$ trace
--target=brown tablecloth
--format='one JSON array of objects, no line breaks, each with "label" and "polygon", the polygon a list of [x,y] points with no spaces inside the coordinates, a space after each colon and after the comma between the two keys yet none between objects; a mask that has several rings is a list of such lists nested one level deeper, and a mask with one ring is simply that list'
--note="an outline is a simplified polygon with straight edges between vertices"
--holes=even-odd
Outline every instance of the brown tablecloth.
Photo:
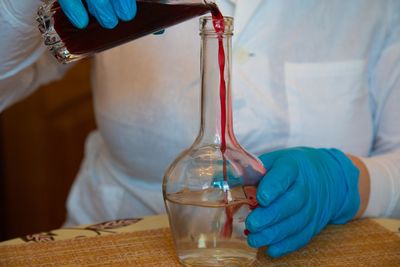
[{"label": "brown tablecloth", "polygon": [[[140,219],[121,220],[69,229],[61,229],[54,231],[25,237],[6,242],[0,243],[0,266],[140,266],[180,266],[176,256],[167,222],[165,217],[153,217],[152,220]],[[400,266],[400,237],[371,220],[359,220],[343,226],[329,226],[306,247],[285,257],[273,260],[265,255],[264,251],[260,249],[258,260],[253,266],[386,266]],[[67,239],[58,238],[61,232],[68,232],[72,235]]]}]

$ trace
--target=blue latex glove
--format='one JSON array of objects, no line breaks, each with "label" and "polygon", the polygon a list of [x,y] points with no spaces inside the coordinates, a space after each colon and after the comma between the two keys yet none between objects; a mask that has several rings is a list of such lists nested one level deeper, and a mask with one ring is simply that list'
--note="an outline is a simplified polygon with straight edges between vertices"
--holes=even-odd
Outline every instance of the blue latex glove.
[{"label": "blue latex glove", "polygon": [[259,207],[249,214],[246,220],[246,226],[249,231],[248,242],[251,247],[269,246],[266,253],[273,257],[278,257],[298,249],[305,245],[329,223],[338,224],[346,223],[356,215],[360,205],[360,198],[358,188],[358,181],[359,169],[352,164],[350,159],[337,149],[318,149],[299,147],[297,148],[287,149],[265,154],[260,157],[267,170],[266,176],[261,180],[257,190],[257,199],[259,203]]},{"label": "blue latex glove", "polygon": [[[136,14],[137,9],[135,0],[85,0],[87,4],[89,13],[94,16],[98,21],[102,27],[110,29],[114,28],[118,23],[119,19],[123,21],[128,21],[134,18]],[[89,17],[85,7],[82,2],[82,0],[58,0],[59,3],[62,9],[73,24],[78,28],[82,29],[87,26],[89,21]]]}]

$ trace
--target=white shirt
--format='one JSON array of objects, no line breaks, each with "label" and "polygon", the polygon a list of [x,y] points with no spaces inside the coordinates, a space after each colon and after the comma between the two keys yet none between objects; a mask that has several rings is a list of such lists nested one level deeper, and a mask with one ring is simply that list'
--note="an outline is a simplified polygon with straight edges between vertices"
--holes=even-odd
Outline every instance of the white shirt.
[{"label": "white shirt", "polygon": [[[371,174],[371,197],[365,216],[400,216],[400,48],[400,1],[375,1],[355,0],[350,2],[336,1],[324,1],[236,0],[236,5],[228,1],[219,1],[225,14],[234,15],[236,27],[233,50],[233,88],[234,130],[241,144],[250,151],[258,155],[269,151],[294,146],[335,147],[361,157]],[[199,126],[199,95],[200,89],[198,20],[194,19],[168,29],[163,36],[148,36],[96,56],[94,61],[93,90],[96,115],[99,131],[92,134],[87,141],[85,159],[71,192],[68,203],[69,224],[80,224],[125,217],[132,217],[164,212],[161,188],[163,173],[176,156],[194,140]],[[21,95],[51,77],[61,76],[64,68],[50,62],[47,54],[32,65],[32,51],[8,62],[5,70],[0,63],[0,96]],[[1,54],[10,47],[2,43]],[[13,102],[1,103],[3,108]],[[31,82],[23,81],[31,76]],[[44,75],[47,69],[51,74]],[[7,15],[0,13],[0,18]]]}]

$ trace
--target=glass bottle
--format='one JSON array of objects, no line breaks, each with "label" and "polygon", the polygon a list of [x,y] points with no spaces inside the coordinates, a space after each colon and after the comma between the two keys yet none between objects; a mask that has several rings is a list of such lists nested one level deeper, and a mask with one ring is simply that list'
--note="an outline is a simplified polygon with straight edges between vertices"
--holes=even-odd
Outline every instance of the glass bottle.
[{"label": "glass bottle", "polygon": [[[254,156],[241,147],[234,135],[232,119],[231,92],[231,39],[233,31],[233,18],[225,17],[223,23],[218,23],[210,17],[204,17],[199,20],[202,40],[201,56],[201,122],[199,134],[191,147],[181,153],[166,172],[163,182],[163,194],[173,236],[179,259],[186,266],[247,266],[255,260],[257,251],[247,245],[245,230],[245,219],[251,210],[257,206],[255,195],[258,182],[265,174],[265,170],[261,162]],[[223,31],[219,33],[214,30],[214,25],[223,25]],[[221,94],[220,87],[222,81],[226,83],[225,94]],[[223,78],[220,72],[220,63],[224,63]],[[225,54],[223,58],[218,60],[223,46]],[[226,114],[226,123],[221,123]]]},{"label": "glass bottle", "polygon": [[128,22],[121,21],[113,30],[102,28],[94,17],[90,16],[89,25],[84,29],[80,30],[74,27],[67,18],[56,0],[44,0],[43,5],[39,7],[37,20],[44,39],[45,44],[57,59],[60,63],[69,63],[122,44],[141,37],[161,30],[189,19],[206,13],[216,6],[213,0],[137,0],[137,14],[135,18]]}]

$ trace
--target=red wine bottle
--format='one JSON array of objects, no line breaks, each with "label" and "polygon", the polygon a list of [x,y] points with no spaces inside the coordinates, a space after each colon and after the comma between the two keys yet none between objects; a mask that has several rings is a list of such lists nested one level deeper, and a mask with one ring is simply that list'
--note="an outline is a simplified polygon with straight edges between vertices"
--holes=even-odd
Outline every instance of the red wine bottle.
[{"label": "red wine bottle", "polygon": [[172,0],[137,0],[137,13],[135,18],[129,22],[119,21],[118,25],[113,29],[106,29],[102,27],[93,16],[89,15],[89,23],[87,27],[83,29],[79,29],[74,26],[65,15],[57,1],[48,1],[39,8],[38,15],[39,28],[43,35],[46,44],[58,60],[63,63],[68,63],[120,45],[130,41],[161,30],[190,19],[218,9],[214,2],[210,0],[184,0],[180,1]]}]

